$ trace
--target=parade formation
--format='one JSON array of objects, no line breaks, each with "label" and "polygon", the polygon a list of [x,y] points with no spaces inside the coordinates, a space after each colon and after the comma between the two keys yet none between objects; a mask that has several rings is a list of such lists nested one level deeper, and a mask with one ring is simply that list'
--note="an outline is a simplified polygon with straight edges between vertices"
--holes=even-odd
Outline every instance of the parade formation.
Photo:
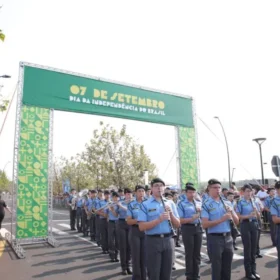
[{"label": "parade formation", "polygon": [[76,190],[72,189],[68,199],[70,211],[70,223],[72,231],[77,230],[87,236],[101,248],[103,254],[108,254],[108,262],[120,262],[120,270],[122,275],[132,275],[133,280],[170,280],[175,261],[175,246],[179,247],[182,239],[185,252],[185,275],[187,280],[196,280],[201,279],[200,273],[202,237],[205,231],[207,239],[207,251],[211,268],[212,280],[231,280],[231,268],[234,250],[238,250],[236,246],[236,238],[240,235],[243,243],[244,265],[244,276],[248,279],[261,279],[256,263],[256,258],[261,258],[259,245],[261,228],[266,224],[270,230],[272,246],[276,246],[278,251],[278,226],[280,222],[280,181],[266,189],[246,184],[238,191],[233,182],[230,189],[222,188],[221,183],[215,179],[210,179],[206,188],[203,192],[197,193],[195,185],[188,181],[181,193],[166,187],[162,179],[156,178],[151,181],[150,185],[138,185],[132,190],[128,188],[113,190],[83,190],[77,194]]}]

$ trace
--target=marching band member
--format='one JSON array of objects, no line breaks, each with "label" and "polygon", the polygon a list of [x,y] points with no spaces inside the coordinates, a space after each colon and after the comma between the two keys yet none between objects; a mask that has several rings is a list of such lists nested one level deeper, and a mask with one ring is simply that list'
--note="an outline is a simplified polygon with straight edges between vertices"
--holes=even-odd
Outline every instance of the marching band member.
[{"label": "marching band member", "polygon": [[[260,199],[256,194],[257,190],[256,188],[252,188],[252,195],[256,204],[257,204],[259,209],[260,209],[260,213],[262,213],[264,209],[264,205]],[[260,254],[260,245],[259,247],[261,232],[261,218],[258,218],[258,225],[259,223],[258,231],[257,248],[256,254],[256,258],[260,258],[264,257]]]},{"label": "marching band member", "polygon": [[[236,201],[234,199],[234,193],[230,190],[227,194],[227,200],[231,203],[231,207],[236,211]],[[238,250],[238,248],[236,246],[236,240],[237,236],[236,231],[231,231],[232,236],[233,240],[233,244],[234,250]]]},{"label": "marching band member", "polygon": [[272,244],[272,246],[276,247],[275,246],[277,245],[276,238],[276,229],[275,225],[272,220],[272,217],[270,212],[270,208],[273,201],[275,197],[275,188],[269,188],[268,187],[267,192],[269,196],[265,199],[264,204],[265,204],[265,208],[264,208],[268,213],[268,219],[270,227],[270,232]]},{"label": "marching band member", "polygon": [[73,206],[74,202],[73,204],[73,199],[76,199],[76,191],[75,189],[71,189],[71,193],[68,199],[68,203],[70,214],[70,226],[71,230],[76,230],[75,226],[76,214],[76,204],[74,205]]},{"label": "marching band member", "polygon": [[119,188],[118,192],[120,201],[124,200],[125,199],[124,190],[121,188]]},{"label": "marching band member", "polygon": [[131,228],[129,233],[129,237],[131,249],[132,262],[133,270],[133,280],[146,280],[146,265],[145,242],[145,234],[139,230],[138,221],[137,222],[138,217],[138,213],[140,208],[140,204],[143,202],[145,194],[145,187],[141,185],[138,185],[135,187],[136,199],[128,204],[127,209],[127,218],[126,216],[127,223]]},{"label": "marching band member", "polygon": [[[207,239],[209,251],[208,253],[211,261],[212,280],[231,280],[231,267],[233,256],[233,242],[231,234],[231,229],[229,220],[233,219],[234,223],[238,225],[238,218],[235,212],[228,201],[221,201],[219,195],[221,188],[221,183],[215,179],[208,180],[209,198],[203,203],[202,212],[202,222],[203,228],[208,229]],[[227,209],[225,209],[224,204],[225,204]]]},{"label": "marching band member", "polygon": [[149,185],[146,185],[145,187],[146,193],[145,198],[148,199],[152,196],[151,191],[151,189]]},{"label": "marching band member", "polygon": [[203,233],[200,221],[201,203],[194,200],[196,189],[191,185],[186,185],[186,199],[180,202],[177,207],[181,225],[182,231],[182,235],[185,251],[185,260],[186,272],[187,280],[200,280],[199,270],[200,272],[201,255],[202,237],[202,233]]},{"label": "marching band member", "polygon": [[243,198],[239,200],[237,205],[236,210],[238,216],[241,221],[241,236],[244,249],[243,248],[244,258],[244,266],[247,279],[260,279],[260,277],[256,271],[256,251],[258,235],[258,222],[257,220],[260,215],[257,205],[253,202],[252,197],[252,187],[249,185],[244,185],[242,189],[243,193]]},{"label": "marching band member", "polygon": [[87,211],[87,215],[90,217],[87,223],[87,227],[86,231],[87,233],[89,229],[91,240],[91,241],[95,241],[96,239],[96,235],[95,218],[95,214],[92,213],[92,209],[93,211],[95,207],[96,196],[96,192],[95,190],[91,190],[90,192],[89,190],[89,197],[85,205]]},{"label": "marching band member", "polygon": [[151,185],[152,193],[152,197],[142,203],[138,215],[139,231],[145,231],[146,239],[146,247],[147,267],[149,279],[154,280],[170,280],[171,278],[172,267],[174,247],[174,229],[172,225],[177,229],[180,225],[179,217],[176,206],[173,201],[161,197],[164,191],[165,184],[163,180],[157,178],[152,180]]},{"label": "marching band member", "polygon": [[84,237],[88,236],[88,222],[89,224],[88,217],[88,210],[86,205],[89,197],[90,192],[88,192],[88,194],[84,197],[82,199],[82,229],[83,235]]},{"label": "marching band member", "polygon": [[278,279],[280,279],[280,181],[278,181],[275,183],[275,187],[277,194],[272,203],[270,207],[270,211],[272,218],[272,219],[275,224],[277,228],[276,232],[277,234],[277,241],[276,247],[278,255]]},{"label": "marching band member", "polygon": [[96,235],[95,237],[97,245],[100,246],[101,246],[101,238],[100,221],[100,216],[98,212],[97,213],[97,209],[101,207],[99,204],[100,201],[104,200],[104,195],[103,190],[98,190],[98,196],[95,201],[94,207],[95,211],[94,211],[96,215],[95,217],[95,221]]},{"label": "marching band member", "polygon": [[76,227],[78,232],[82,232],[82,213],[83,199],[84,198],[80,197],[77,199],[77,203],[76,218]]},{"label": "marching band member", "polygon": [[127,223],[126,224],[127,208],[128,202],[129,204],[132,199],[132,192],[130,189],[126,188],[124,191],[125,196],[124,200],[119,202],[117,212],[119,216],[118,225],[119,242],[120,252],[120,256],[122,272],[122,275],[132,274],[131,267],[131,251],[129,241],[129,227]]},{"label": "marching band member", "polygon": [[103,252],[101,253],[106,254],[108,254],[108,228],[107,217],[104,210],[103,209],[99,210],[97,210],[105,206],[109,201],[109,195],[110,195],[109,191],[104,191],[104,194],[99,191],[100,195],[99,200],[96,204],[96,212],[99,216],[99,227],[101,238],[101,247]]},{"label": "marching band member", "polygon": [[119,240],[117,228],[118,216],[117,210],[118,208],[119,194],[116,192],[112,192],[112,201],[114,204],[106,209],[105,212],[108,217],[108,241],[109,255],[112,263],[113,262],[119,262],[118,258],[119,248]]}]

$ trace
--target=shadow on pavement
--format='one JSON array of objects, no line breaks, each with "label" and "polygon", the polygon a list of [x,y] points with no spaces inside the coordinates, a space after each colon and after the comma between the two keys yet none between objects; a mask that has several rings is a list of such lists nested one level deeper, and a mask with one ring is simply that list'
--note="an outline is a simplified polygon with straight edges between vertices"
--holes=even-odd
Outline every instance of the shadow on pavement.
[{"label": "shadow on pavement", "polygon": [[98,271],[98,265],[106,264],[106,268],[108,268],[108,262],[107,260],[105,261],[97,262],[84,265],[80,265],[68,267],[67,268],[51,270],[44,272],[40,274],[34,275],[33,278],[40,278],[55,275],[63,274],[67,274],[75,270],[85,269],[93,266],[94,264],[95,270],[96,271]]},{"label": "shadow on pavement", "polygon": [[266,261],[265,267],[268,268],[277,268],[278,266],[278,260],[275,259],[275,260],[267,262]]}]

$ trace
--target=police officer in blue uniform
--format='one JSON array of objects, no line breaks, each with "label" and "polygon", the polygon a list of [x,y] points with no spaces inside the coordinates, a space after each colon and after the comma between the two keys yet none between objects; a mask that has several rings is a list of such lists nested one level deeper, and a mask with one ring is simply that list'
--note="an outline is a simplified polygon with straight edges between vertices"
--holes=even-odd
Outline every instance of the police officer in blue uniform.
[{"label": "police officer in blue uniform", "polygon": [[260,218],[260,214],[256,204],[252,201],[252,187],[249,185],[244,185],[242,189],[243,193],[243,198],[237,203],[236,212],[241,222],[241,227],[240,225],[241,232],[241,236],[243,245],[244,261],[244,265],[246,276],[246,278],[252,280],[256,279],[260,279],[260,277],[256,271],[256,256],[258,233],[258,223],[257,219]]},{"label": "police officer in blue uniform", "polygon": [[[209,198],[204,201],[202,208],[202,222],[203,228],[208,229],[207,239],[209,251],[209,255],[211,263],[212,280],[231,280],[231,267],[233,256],[233,242],[231,234],[230,219],[232,219],[237,226],[239,220],[229,201],[221,201],[219,194],[221,190],[221,184],[218,180],[214,179],[210,179],[208,182]],[[226,207],[225,210],[224,203]]]},{"label": "police officer in blue uniform", "polygon": [[145,234],[139,230],[138,221],[138,214],[140,206],[144,199],[145,193],[145,187],[141,185],[137,185],[135,188],[135,197],[136,199],[129,203],[127,209],[127,218],[126,216],[127,224],[130,226],[129,239],[131,247],[131,251],[133,271],[133,280],[146,280],[146,266],[145,243]]},{"label": "police officer in blue uniform", "polygon": [[141,205],[138,215],[139,231],[145,231],[146,239],[146,247],[147,267],[149,279],[154,280],[170,280],[171,278],[172,266],[174,250],[174,241],[173,237],[174,233],[174,228],[178,228],[180,225],[179,217],[176,206],[173,201],[162,197],[164,192],[165,184],[163,180],[159,178],[154,178],[151,183],[152,197],[144,201]]},{"label": "police officer in blue uniform", "polygon": [[201,207],[201,203],[195,200],[195,195],[196,189],[191,185],[187,184],[186,189],[186,199],[179,202],[178,207],[178,212],[180,219],[182,231],[182,237],[184,245],[185,251],[185,258],[186,272],[187,280],[200,280],[200,271],[201,255],[202,237],[203,231],[201,225],[200,219]]},{"label": "police officer in blue uniform", "polygon": [[112,192],[111,196],[112,198],[112,206],[111,206],[105,210],[106,215],[107,213],[108,219],[108,241],[109,255],[112,263],[113,262],[119,262],[118,258],[119,248],[119,240],[117,228],[118,216],[117,210],[118,208],[119,194],[116,192]]},{"label": "police officer in blue uniform", "polygon": [[278,181],[275,183],[275,187],[277,194],[271,204],[270,208],[270,212],[272,217],[272,221],[275,223],[276,227],[276,232],[277,236],[276,241],[277,245],[276,245],[278,256],[278,279],[280,279],[280,181]]},{"label": "police officer in blue uniform", "polygon": [[118,205],[117,213],[119,214],[118,227],[119,240],[120,254],[121,265],[122,271],[122,275],[128,275],[126,274],[132,275],[131,266],[131,249],[129,241],[129,227],[126,221],[127,212],[127,208],[128,204],[132,201],[132,192],[129,188],[125,188],[124,192],[125,196],[124,200],[120,201]]}]

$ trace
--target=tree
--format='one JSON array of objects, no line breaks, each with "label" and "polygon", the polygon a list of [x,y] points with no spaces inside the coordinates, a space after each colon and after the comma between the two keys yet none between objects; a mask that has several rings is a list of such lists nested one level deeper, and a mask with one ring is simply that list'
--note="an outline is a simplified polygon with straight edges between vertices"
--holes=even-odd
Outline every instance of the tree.
[{"label": "tree", "polygon": [[9,100],[7,100],[3,99],[2,95],[0,95],[0,112],[3,112],[7,110],[9,102]]},{"label": "tree", "polygon": [[[0,28],[0,40],[4,42],[5,38],[5,36],[2,30]],[[3,6],[0,6],[0,10],[2,7]]]},{"label": "tree", "polygon": [[68,179],[70,182],[70,186],[74,188],[79,191],[85,188],[89,188],[93,186],[93,181],[90,173],[85,163],[82,162],[81,158],[78,154],[76,157],[71,157],[69,160],[63,157],[58,160],[54,161],[53,172],[53,193],[62,193],[62,184],[64,180]]},{"label": "tree", "polygon": [[4,192],[10,191],[11,183],[8,178],[5,172],[5,171],[0,170],[0,191],[6,191]]},{"label": "tree", "polygon": [[144,170],[148,170],[150,179],[157,174],[156,167],[145,152],[144,147],[136,143],[134,139],[127,134],[125,124],[119,132],[110,125],[104,125],[101,121],[100,126],[100,130],[94,130],[92,139],[91,139],[89,144],[86,144],[86,150],[81,155],[81,157],[84,161],[88,169],[92,173],[95,187],[98,188],[107,188],[112,185],[119,187],[127,187],[125,186],[133,187],[137,184],[144,183]]},{"label": "tree", "polygon": [[4,42],[5,38],[5,35],[1,29],[0,30],[0,40]]}]

